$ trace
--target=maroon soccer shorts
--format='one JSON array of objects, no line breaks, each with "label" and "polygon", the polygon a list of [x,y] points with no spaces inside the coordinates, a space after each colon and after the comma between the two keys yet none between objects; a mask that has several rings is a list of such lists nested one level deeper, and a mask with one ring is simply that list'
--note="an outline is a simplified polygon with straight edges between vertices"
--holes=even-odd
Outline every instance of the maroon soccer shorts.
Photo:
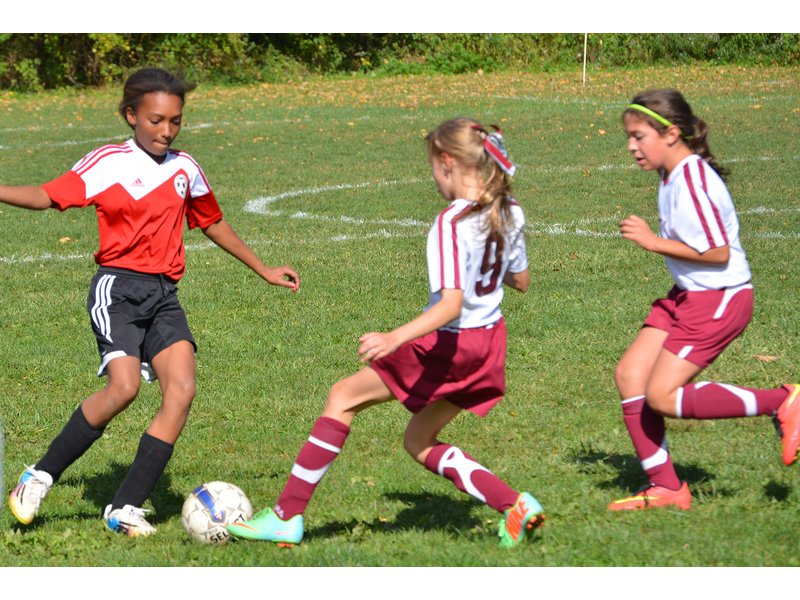
[{"label": "maroon soccer shorts", "polygon": [[413,414],[443,398],[465,410],[484,417],[502,398],[505,391],[505,377],[506,331],[505,322],[502,318],[491,325],[485,327],[457,330],[438,330],[405,344],[389,355],[376,361],[372,361],[370,366],[374,369],[396,397]]},{"label": "maroon soccer shorts", "polygon": [[668,336],[664,344],[664,348],[684,359],[702,368],[709,366],[733,340],[743,332],[752,318],[753,310],[753,290],[750,284],[720,290],[690,291],[682,290],[676,286],[671,289],[667,297],[655,301],[649,314],[644,322],[644,326],[650,326],[667,332]]}]

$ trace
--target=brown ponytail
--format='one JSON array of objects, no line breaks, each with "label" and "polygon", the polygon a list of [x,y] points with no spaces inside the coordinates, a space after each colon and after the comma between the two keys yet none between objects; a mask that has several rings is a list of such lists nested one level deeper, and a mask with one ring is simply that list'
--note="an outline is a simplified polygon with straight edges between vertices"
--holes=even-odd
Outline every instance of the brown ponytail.
[{"label": "brown ponytail", "polygon": [[484,149],[484,140],[488,133],[476,120],[468,118],[454,118],[442,124],[426,137],[429,157],[437,156],[446,152],[468,167],[477,168],[482,174],[485,187],[480,198],[476,199],[478,211],[488,210],[489,237],[502,236],[506,230],[506,224],[510,217],[511,195],[510,177]]}]

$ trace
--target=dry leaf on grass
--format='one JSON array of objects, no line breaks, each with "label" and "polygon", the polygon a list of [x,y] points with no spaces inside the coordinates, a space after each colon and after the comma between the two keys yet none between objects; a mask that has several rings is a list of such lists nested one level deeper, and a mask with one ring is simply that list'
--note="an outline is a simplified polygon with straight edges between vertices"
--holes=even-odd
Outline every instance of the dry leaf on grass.
[{"label": "dry leaf on grass", "polygon": [[754,355],[754,358],[760,361],[765,362],[773,362],[775,361],[779,358],[775,356],[765,355]]}]

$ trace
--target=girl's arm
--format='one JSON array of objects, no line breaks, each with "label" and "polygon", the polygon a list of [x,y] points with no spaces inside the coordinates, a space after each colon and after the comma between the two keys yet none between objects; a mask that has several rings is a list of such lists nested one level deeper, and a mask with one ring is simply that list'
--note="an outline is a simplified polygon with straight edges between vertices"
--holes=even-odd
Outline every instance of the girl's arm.
[{"label": "girl's arm", "polygon": [[300,286],[300,279],[298,274],[288,266],[267,267],[238,236],[229,224],[222,219],[202,230],[204,234],[212,241],[221,248],[242,262],[270,284],[288,288],[294,292],[298,291]]},{"label": "girl's arm", "polygon": [[506,285],[524,294],[528,290],[531,280],[529,272],[527,269],[524,271],[516,273],[507,272],[504,277],[503,282]]},{"label": "girl's arm", "polygon": [[43,210],[51,207],[52,203],[48,195],[43,188],[34,186],[0,186],[0,202],[15,206],[32,210]]},{"label": "girl's arm", "polygon": [[438,329],[457,318],[461,312],[463,301],[463,291],[459,289],[441,289],[441,300],[411,321],[387,333],[369,332],[359,338],[360,345],[358,351],[362,362],[381,358],[392,353],[402,344],[418,338]]},{"label": "girl's arm", "polygon": [[634,215],[620,221],[620,232],[623,238],[630,240],[646,250],[676,259],[685,260],[714,265],[726,265],[730,256],[730,250],[728,245],[710,249],[704,253],[700,253],[693,248],[682,242],[675,240],[664,239],[654,233],[643,219]]}]

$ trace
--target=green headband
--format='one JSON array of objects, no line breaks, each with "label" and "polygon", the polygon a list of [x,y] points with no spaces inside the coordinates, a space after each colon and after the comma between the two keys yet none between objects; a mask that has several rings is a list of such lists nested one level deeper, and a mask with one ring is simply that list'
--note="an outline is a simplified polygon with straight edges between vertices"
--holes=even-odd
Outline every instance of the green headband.
[{"label": "green headband", "polygon": [[[638,104],[629,104],[628,108],[641,112],[649,116],[664,126],[668,128],[674,125],[673,123],[661,115],[645,106]],[[689,141],[693,139],[694,135],[686,136],[679,126],[680,135],[684,140]]]},{"label": "green headband", "polygon": [[656,120],[658,122],[666,127],[670,127],[674,124],[661,115],[650,109],[642,105],[638,104],[629,104],[628,108],[636,110],[645,114]]}]

